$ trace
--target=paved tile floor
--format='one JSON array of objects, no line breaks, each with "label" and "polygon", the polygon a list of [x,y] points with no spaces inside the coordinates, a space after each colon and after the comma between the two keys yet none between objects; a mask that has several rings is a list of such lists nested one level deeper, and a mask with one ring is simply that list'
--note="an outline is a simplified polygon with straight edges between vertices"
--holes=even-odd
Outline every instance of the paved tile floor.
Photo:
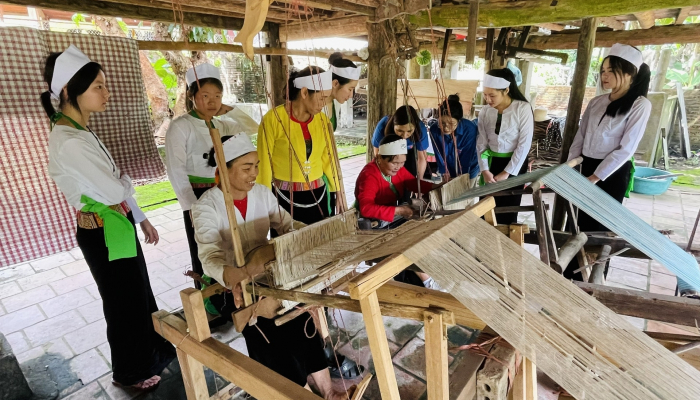
[{"label": "paved tile floor", "polygon": [[[133,395],[110,385],[110,355],[100,297],[93,279],[78,248],[49,257],[0,269],[0,330],[7,338],[38,396],[57,394],[59,398],[80,399],[128,399]],[[148,217],[160,232],[161,240],[157,246],[143,245],[154,295],[160,309],[173,310],[181,307],[179,291],[194,284],[183,273],[191,267],[180,207],[176,203],[147,213]],[[386,326],[402,399],[425,398],[424,343],[422,323],[385,317]],[[683,243],[687,241],[700,205],[700,192],[672,189],[663,195],[651,197],[633,194],[624,204],[656,228],[670,230],[670,239]],[[608,278],[608,285],[647,290],[657,293],[674,294],[675,276],[655,262],[614,258]],[[372,369],[362,315],[334,310],[331,314],[330,324],[333,337],[340,340],[338,350]],[[176,380],[169,388],[165,384],[148,398],[185,399],[176,361],[164,372],[164,378]],[[364,155],[341,161],[348,203],[354,202],[355,179],[364,165]],[[246,352],[243,338],[229,324],[212,330],[214,337],[241,351]],[[473,333],[460,327],[451,327],[448,338],[453,345],[464,344],[472,338]],[[673,332],[680,328],[639,320],[633,320],[638,327]],[[225,384],[209,373],[210,391]],[[376,380],[365,397],[369,399],[379,398]],[[534,225],[533,215],[522,213],[520,219]],[[452,367],[459,361],[461,354],[451,353]],[[529,246],[529,250],[537,252],[536,246]],[[552,195],[545,199],[551,203]]]}]

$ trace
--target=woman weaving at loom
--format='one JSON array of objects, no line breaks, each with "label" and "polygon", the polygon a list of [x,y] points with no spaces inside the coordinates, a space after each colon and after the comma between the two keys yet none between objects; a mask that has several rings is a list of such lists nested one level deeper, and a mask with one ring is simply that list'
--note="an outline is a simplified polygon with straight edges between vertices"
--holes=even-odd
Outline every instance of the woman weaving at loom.
[{"label": "woman weaving at loom", "polygon": [[188,241],[193,272],[202,276],[201,263],[197,255],[197,245],[194,238],[194,231],[190,210],[191,206],[205,191],[214,186],[214,168],[207,165],[206,155],[212,145],[209,126],[218,128],[221,135],[229,135],[243,131],[243,127],[230,120],[214,120],[214,116],[218,115],[222,107],[221,101],[223,89],[219,69],[212,65],[205,63],[190,69],[186,72],[187,90],[187,113],[173,120],[168,127],[165,144],[167,174],[183,212],[186,234]]},{"label": "woman weaving at loom", "polygon": [[[104,112],[110,95],[106,87],[106,77],[99,63],[93,62],[75,46],[71,45],[65,52],[52,54],[47,58],[44,75],[51,89],[41,95],[41,102],[53,125],[49,138],[49,157],[48,172],[69,203],[78,210],[76,239],[94,278],[102,300],[113,371],[113,384],[141,390],[152,390],[158,386],[161,372],[175,356],[174,347],[155,332],[151,316],[158,308],[152,292],[143,253],[136,234],[135,223],[140,223],[146,243],[157,243],[159,238],[157,232],[133,199],[134,189],[128,175],[121,173],[110,153],[102,142],[87,125],[92,112]],[[51,98],[59,101],[60,113],[54,109]]]},{"label": "woman weaving at loom", "polygon": [[[605,58],[600,69],[600,81],[603,88],[612,92],[592,98],[583,115],[579,129],[569,150],[568,161],[583,155],[581,173],[593,183],[620,203],[629,196],[634,170],[634,153],[644,133],[651,111],[651,102],[646,98],[650,80],[650,71],[648,65],[643,62],[642,53],[632,46],[621,44],[614,44],[611,49],[609,56]],[[578,226],[583,232],[608,231],[606,227],[582,211],[578,212]],[[572,274],[578,264],[575,260],[564,272],[564,277],[582,280],[581,273]]]},{"label": "woman weaving at loom", "polygon": [[440,118],[429,123],[431,137],[435,143],[437,156],[438,170],[443,176],[443,181],[446,182],[463,174],[470,174],[470,187],[476,186],[479,170],[478,159],[476,151],[476,142],[478,134],[478,130],[475,123],[463,117],[463,108],[458,95],[451,95],[439,106]]},{"label": "woman weaving at loom", "polygon": [[310,66],[298,72],[291,72],[287,85],[288,101],[265,114],[259,128],[258,141],[258,154],[260,161],[260,173],[256,181],[274,190],[279,197],[281,206],[293,216],[295,220],[310,224],[321,220],[335,214],[335,198],[334,193],[339,184],[337,166],[329,137],[328,118],[321,112],[332,89],[332,74],[314,66]]},{"label": "woman weaving at loom", "polygon": [[[355,189],[356,205],[361,217],[380,221],[379,229],[387,227],[391,222],[397,221],[402,218],[408,219],[413,216],[413,209],[406,204],[409,192],[419,192],[418,183],[420,181],[420,192],[424,194],[441,186],[426,181],[418,180],[406,170],[404,166],[407,152],[407,140],[395,135],[388,135],[382,139],[374,161],[367,164],[358,176]],[[432,289],[440,290],[436,282],[428,275],[421,272],[403,271],[395,278],[397,280]]]},{"label": "woman weaving at loom", "polygon": [[343,58],[341,53],[336,52],[331,55],[328,60],[332,74],[332,90],[327,100],[330,107],[325,107],[327,117],[328,115],[334,131],[337,129],[337,122],[335,104],[334,99],[341,105],[353,98],[354,91],[358,84],[361,71],[352,61]]},{"label": "woman weaving at loom", "polygon": [[[484,98],[487,103],[480,111],[478,121],[478,128],[479,134],[476,147],[477,152],[480,156],[479,162],[482,173],[482,184],[494,183],[527,172],[527,156],[530,149],[534,128],[533,112],[529,103],[519,90],[512,71],[505,68],[491,70],[484,76],[483,85],[483,92]],[[519,206],[521,201],[521,195],[495,197],[496,207],[513,206]],[[498,214],[498,222],[502,224],[511,224],[517,222],[517,213]]]},{"label": "woman weaving at loom", "polygon": [[[205,192],[192,206],[195,234],[204,271],[223,285],[237,293],[235,297],[229,292],[211,297],[211,303],[224,319],[232,321],[232,314],[243,300],[239,295],[241,281],[264,272],[266,263],[274,259],[274,252],[267,239],[271,227],[281,234],[291,230],[294,222],[289,214],[279,206],[275,196],[267,187],[255,183],[258,173],[258,153],[246,133],[241,133],[231,137],[223,137],[223,148],[229,175],[222,178],[216,170],[217,183],[220,179],[229,179],[242,245],[248,263],[240,268],[234,267],[234,246],[229,226],[224,196],[219,184]],[[259,315],[255,326],[248,325],[242,330],[250,357],[301,386],[307,386],[307,376],[311,375],[318,388],[325,399],[346,399],[346,393],[333,390],[320,335],[316,334],[316,326],[307,312],[280,326],[274,325],[274,312],[270,315]],[[216,163],[213,148],[208,154],[208,165],[215,169]],[[348,397],[355,388],[350,387]]]},{"label": "woman weaving at loom", "polygon": [[372,144],[374,148],[374,156],[377,156],[381,140],[386,136],[394,134],[406,139],[408,151],[405,168],[415,177],[430,178],[432,173],[428,172],[426,177],[427,163],[427,151],[430,146],[430,141],[425,124],[420,119],[415,109],[411,105],[399,106],[393,116],[386,116],[380,120],[375,129],[372,139]]}]

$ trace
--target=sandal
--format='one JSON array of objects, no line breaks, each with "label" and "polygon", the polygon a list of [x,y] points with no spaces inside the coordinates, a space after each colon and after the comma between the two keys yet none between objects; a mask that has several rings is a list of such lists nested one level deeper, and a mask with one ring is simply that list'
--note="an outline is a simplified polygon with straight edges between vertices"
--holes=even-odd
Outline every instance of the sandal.
[{"label": "sandal", "polygon": [[364,367],[358,364],[354,361],[341,354],[335,354],[332,345],[328,344],[324,347],[324,351],[328,365],[329,371],[332,378],[337,378],[352,379],[361,376],[364,371]]},{"label": "sandal", "polygon": [[[113,385],[126,390],[134,390],[139,391],[143,393],[152,391],[158,388],[160,384],[160,377],[156,375],[152,377],[141,381],[131,385],[125,385],[118,382],[114,380],[111,381]],[[145,388],[140,385],[146,381],[154,378],[158,377],[159,381],[154,384]]]}]

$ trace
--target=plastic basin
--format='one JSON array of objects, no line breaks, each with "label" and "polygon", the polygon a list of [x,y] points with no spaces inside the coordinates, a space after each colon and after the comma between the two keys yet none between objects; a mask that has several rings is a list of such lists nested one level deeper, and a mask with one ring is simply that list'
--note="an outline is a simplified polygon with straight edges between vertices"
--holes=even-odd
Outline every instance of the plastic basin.
[{"label": "plastic basin", "polygon": [[666,179],[646,179],[645,177],[664,175],[670,175],[670,172],[648,167],[636,167],[634,177],[634,186],[632,191],[636,193],[648,195],[659,195],[665,193],[673,182],[678,177],[670,177]]}]

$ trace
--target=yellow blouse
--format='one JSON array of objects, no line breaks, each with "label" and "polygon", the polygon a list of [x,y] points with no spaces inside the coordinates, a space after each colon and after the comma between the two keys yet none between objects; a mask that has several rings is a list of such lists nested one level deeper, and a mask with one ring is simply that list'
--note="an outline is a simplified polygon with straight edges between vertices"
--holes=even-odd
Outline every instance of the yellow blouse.
[{"label": "yellow blouse", "polygon": [[[338,179],[334,154],[329,148],[332,144],[328,135],[330,131],[328,127],[329,121],[323,112],[316,114],[308,125],[308,129],[312,140],[312,151],[308,160],[310,164],[306,164],[306,146],[301,126],[298,122],[291,120],[283,104],[268,112],[263,118],[258,130],[257,149],[260,162],[257,183],[264,185],[271,189],[274,170],[274,178],[281,181],[290,181],[290,171],[292,182],[305,182],[303,171],[306,166],[310,167],[308,178],[309,182],[319,179],[326,175],[330,191],[336,191]],[[293,149],[290,170],[290,142],[290,137]]]}]

